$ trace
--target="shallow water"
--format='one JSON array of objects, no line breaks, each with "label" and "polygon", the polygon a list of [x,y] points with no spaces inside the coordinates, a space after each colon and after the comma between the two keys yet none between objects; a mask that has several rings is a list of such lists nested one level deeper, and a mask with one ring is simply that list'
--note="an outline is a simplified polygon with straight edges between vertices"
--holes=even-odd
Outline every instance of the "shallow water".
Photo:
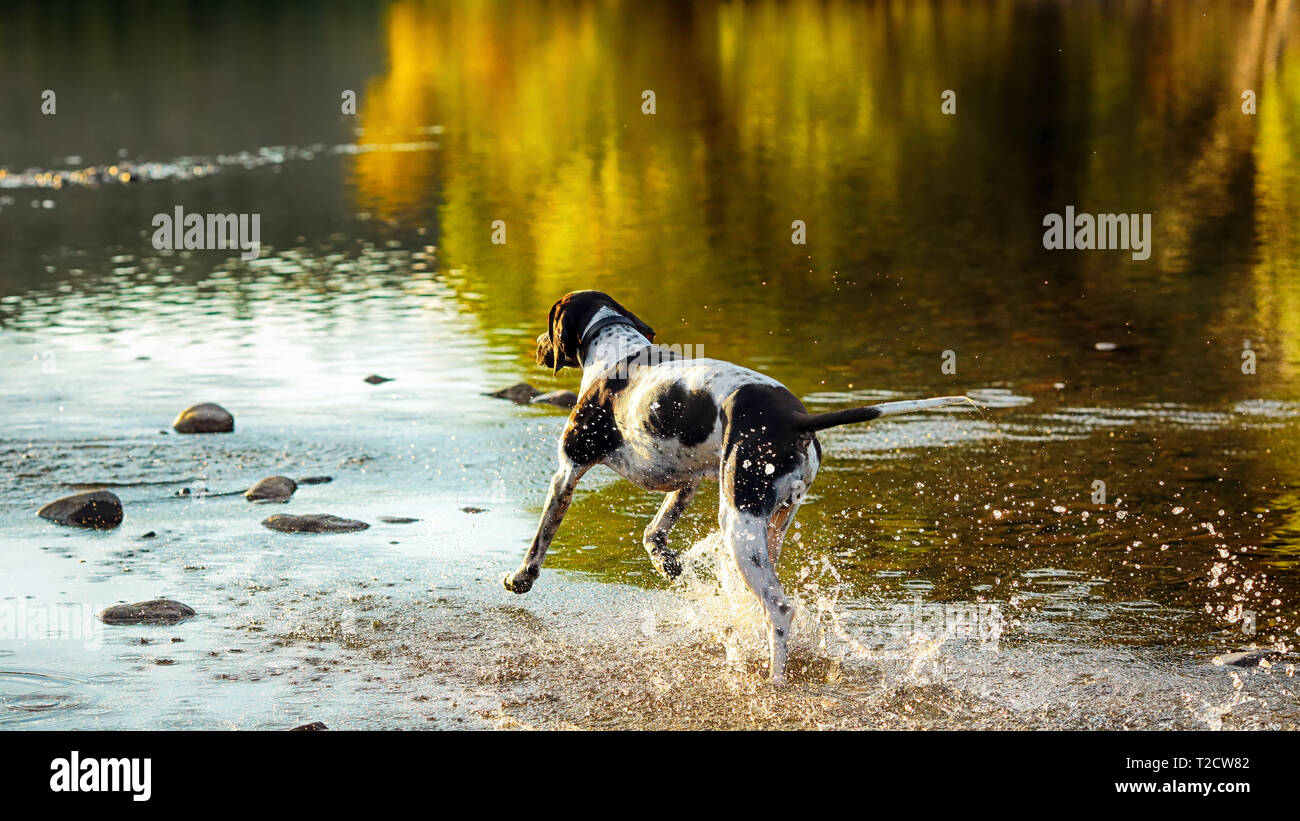
[{"label": "shallow water", "polygon": [[[435,9],[402,3],[272,12],[245,37],[177,11],[125,29],[92,15],[54,41],[32,35],[15,76],[60,89],[58,115],[39,120],[10,85],[0,163],[0,728],[283,728],[319,719],[332,727],[829,728],[1294,728],[1300,720],[1295,645],[1300,624],[1300,323],[1299,65],[1293,20],[1272,4],[1195,6],[725,4],[651,13],[618,4]],[[986,405],[827,431],[824,466],[778,569],[799,602],[788,688],[766,685],[758,614],[719,550],[710,485],[673,534],[689,572],[672,586],[654,575],[639,538],[660,500],[599,469],[585,479],[535,589],[521,598],[500,589],[535,527],[565,414],[483,395],[518,381],[572,389],[576,376],[540,373],[529,349],[554,298],[580,286],[607,289],[673,342],[767,371],[817,409],[964,391]],[[1041,215],[1073,203],[1082,210],[1156,212],[1153,258],[1042,251]],[[155,251],[150,216],[175,208],[262,214],[262,258],[246,263],[231,251]],[[45,501],[100,485],[123,498],[126,522],[108,534],[62,529],[33,515]],[[189,603],[200,615],[172,627],[104,627],[92,615],[106,605],[164,596]],[[259,525],[278,512],[328,512],[372,523],[361,533],[289,536]],[[169,431],[177,410],[200,401],[219,401],[237,418],[234,435],[182,436]],[[234,493],[271,474],[334,479],[301,487],[288,505],[253,505]],[[1254,645],[1280,651],[1265,668],[1216,667],[1214,656]],[[1260,89],[1261,113],[1244,122],[1234,103],[1238,86]],[[16,12],[15,30],[47,31],[46,11]],[[958,118],[938,114],[938,89],[959,89]],[[358,116],[339,116],[339,89],[356,87]],[[788,244],[791,219],[808,221],[809,245]],[[644,88],[657,90],[658,113],[639,113]],[[508,243],[491,244],[495,219],[507,221]],[[1247,339],[1259,368],[1240,372]]]}]

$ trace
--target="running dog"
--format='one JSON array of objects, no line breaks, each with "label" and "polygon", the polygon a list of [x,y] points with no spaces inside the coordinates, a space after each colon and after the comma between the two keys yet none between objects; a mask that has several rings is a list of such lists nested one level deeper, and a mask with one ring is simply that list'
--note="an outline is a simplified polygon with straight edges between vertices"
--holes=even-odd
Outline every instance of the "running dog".
[{"label": "running dog", "polygon": [[816,431],[891,415],[973,401],[963,395],[893,402],[816,414],[808,413],[797,397],[773,378],[726,361],[685,358],[653,342],[655,333],[649,326],[605,293],[585,289],[567,294],[550,308],[547,330],[536,339],[536,362],[549,368],[579,367],[583,372],[579,397],[559,442],[558,461],[538,529],[519,569],[504,578],[504,588],[517,594],[529,591],[537,578],[547,550],[571,502],[576,485],[589,468],[603,464],[637,486],[667,494],[656,516],[645,529],[643,543],[657,571],[670,580],[682,572],[677,554],[668,548],[668,535],[706,477],[720,483],[719,526],[744,581],[763,606],[768,630],[771,680],[784,683],[787,654],[786,641],[794,611],[775,574],[784,537],[816,475],[823,455]]}]

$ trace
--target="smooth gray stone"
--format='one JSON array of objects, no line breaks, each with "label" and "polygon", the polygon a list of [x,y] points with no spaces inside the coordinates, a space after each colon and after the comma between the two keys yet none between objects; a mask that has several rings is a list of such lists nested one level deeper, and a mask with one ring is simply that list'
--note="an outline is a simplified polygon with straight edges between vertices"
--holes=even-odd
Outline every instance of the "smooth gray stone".
[{"label": "smooth gray stone", "polygon": [[328,514],[285,515],[279,514],[268,518],[261,523],[266,527],[280,532],[297,533],[328,533],[351,532],[367,529],[371,526],[364,522],[347,519]]},{"label": "smooth gray stone", "polygon": [[196,615],[196,611],[184,604],[172,600],[158,599],[128,604],[109,606],[98,615],[105,624],[173,624]]}]

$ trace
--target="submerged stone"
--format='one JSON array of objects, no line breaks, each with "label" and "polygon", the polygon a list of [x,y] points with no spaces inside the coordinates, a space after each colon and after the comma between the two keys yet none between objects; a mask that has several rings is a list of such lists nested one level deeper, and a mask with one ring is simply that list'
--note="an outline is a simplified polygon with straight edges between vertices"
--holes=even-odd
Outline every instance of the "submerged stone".
[{"label": "submerged stone", "polygon": [[536,404],[541,403],[554,405],[558,407],[571,408],[575,406],[578,400],[577,394],[572,391],[564,390],[558,390],[536,396],[531,401],[532,404]]},{"label": "submerged stone", "polygon": [[328,514],[281,515],[270,516],[261,523],[266,527],[280,532],[301,533],[327,533],[350,532],[368,529],[371,525],[361,521],[347,519]]},{"label": "submerged stone", "polygon": [[1264,649],[1257,649],[1223,654],[1215,657],[1212,663],[1217,666],[1253,667],[1260,666],[1269,656],[1276,655],[1276,651]]},{"label": "submerged stone", "polygon": [[540,390],[530,384],[522,382],[487,395],[494,396],[492,397],[507,399],[517,404],[529,404],[533,398],[542,394]]}]

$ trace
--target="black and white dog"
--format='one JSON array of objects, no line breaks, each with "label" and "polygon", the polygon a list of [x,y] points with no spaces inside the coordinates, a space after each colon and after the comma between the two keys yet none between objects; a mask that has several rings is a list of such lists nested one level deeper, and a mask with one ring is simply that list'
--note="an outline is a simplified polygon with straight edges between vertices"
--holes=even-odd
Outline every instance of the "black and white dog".
[{"label": "black and white dog", "polygon": [[584,371],[578,400],[560,440],[558,461],[539,526],[520,568],[503,580],[507,591],[527,593],[538,576],[545,554],[569,506],[576,484],[589,469],[602,463],[637,486],[667,494],[656,516],[645,530],[643,542],[657,570],[670,580],[682,572],[676,553],[667,547],[668,535],[705,478],[720,482],[719,526],[744,581],[763,606],[768,627],[771,679],[784,682],[787,636],[794,612],[774,572],[785,534],[816,475],[823,454],[815,431],[889,415],[973,401],[960,396],[893,402],[816,414],[807,413],[796,396],[770,377],[725,361],[684,358],[665,347],[652,345],[655,334],[649,326],[603,292],[587,290],[568,293],[550,309],[548,330],[537,338],[536,362],[551,368],[580,367]]}]

